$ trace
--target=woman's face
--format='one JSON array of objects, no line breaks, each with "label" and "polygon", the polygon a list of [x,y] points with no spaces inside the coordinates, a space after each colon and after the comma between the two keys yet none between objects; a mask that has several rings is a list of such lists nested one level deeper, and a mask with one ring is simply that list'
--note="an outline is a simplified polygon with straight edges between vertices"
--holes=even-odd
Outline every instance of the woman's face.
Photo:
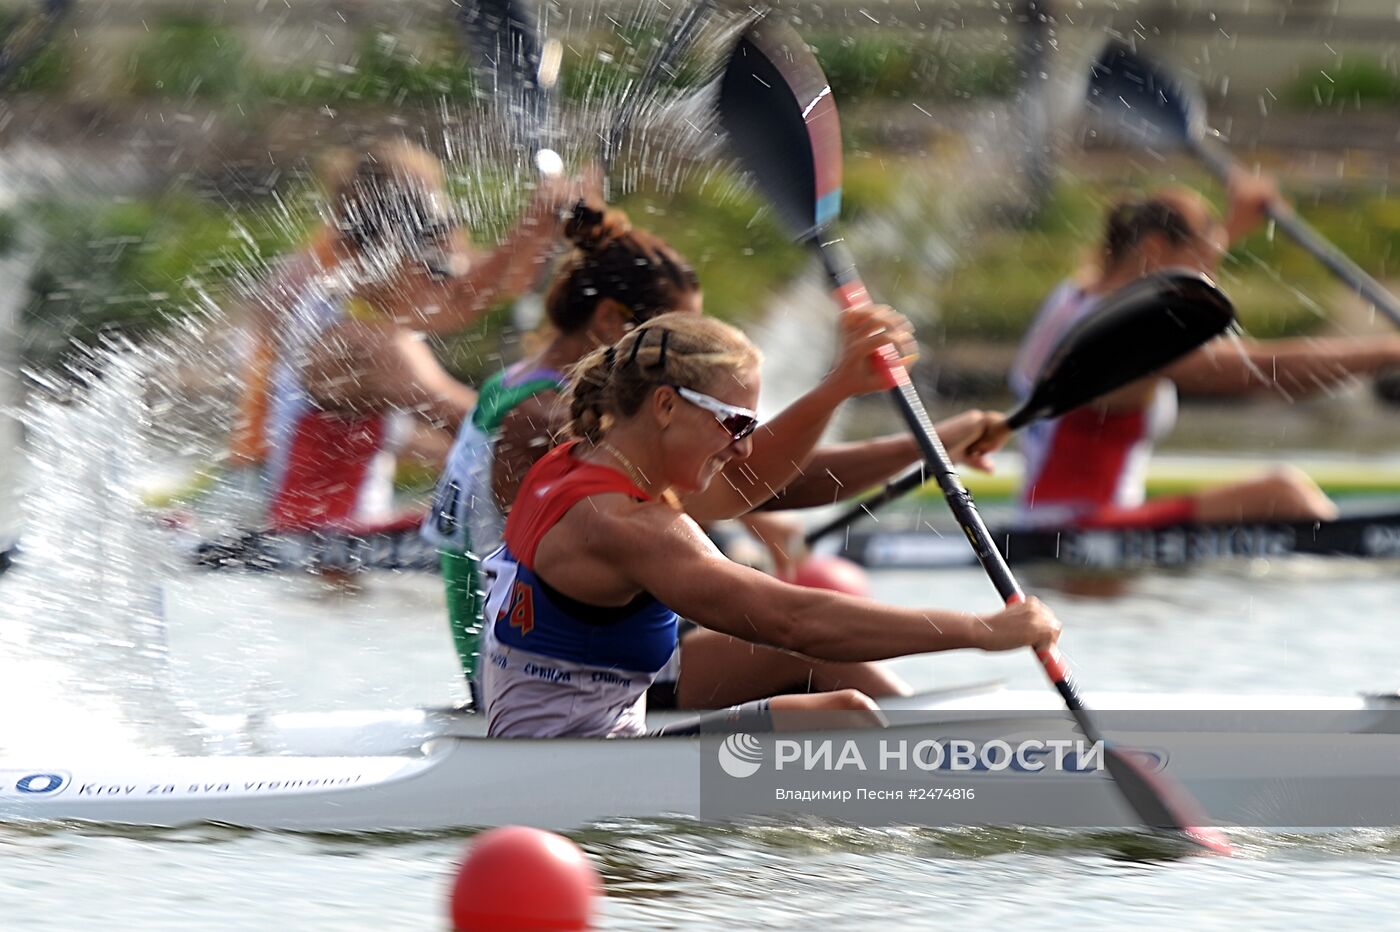
[{"label": "woman's face", "polygon": [[341,210],[350,218],[345,238],[349,261],[358,280],[367,287],[402,285],[406,279],[423,276],[436,280],[453,275],[462,238],[448,208],[446,194],[440,184],[425,178],[414,178],[387,187],[368,199],[362,206],[349,205]]},{"label": "woman's face", "polygon": [[[666,411],[661,436],[668,485],[680,493],[702,491],[729,463],[746,459],[752,451],[752,436],[736,441],[721,421],[723,417],[694,401],[688,400],[671,387],[657,388],[653,401]],[[727,405],[751,411],[757,410],[760,386],[758,367],[750,367],[717,379],[711,385],[687,388]]]}]

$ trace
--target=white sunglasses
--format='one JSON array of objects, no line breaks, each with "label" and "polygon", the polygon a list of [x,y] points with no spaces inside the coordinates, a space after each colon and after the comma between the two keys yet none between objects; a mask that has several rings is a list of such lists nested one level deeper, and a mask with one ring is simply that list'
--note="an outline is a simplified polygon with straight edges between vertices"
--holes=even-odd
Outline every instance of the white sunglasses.
[{"label": "white sunglasses", "polygon": [[706,394],[684,387],[672,384],[671,386],[681,398],[709,412],[729,435],[732,442],[739,442],[752,434],[760,423],[756,413],[752,410],[728,404]]}]

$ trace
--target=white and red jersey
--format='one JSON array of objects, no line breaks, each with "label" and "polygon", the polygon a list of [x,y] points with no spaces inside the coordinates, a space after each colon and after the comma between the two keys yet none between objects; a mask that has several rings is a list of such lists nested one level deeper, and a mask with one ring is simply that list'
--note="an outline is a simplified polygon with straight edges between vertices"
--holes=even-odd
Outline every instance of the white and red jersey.
[{"label": "white and red jersey", "polygon": [[261,434],[266,453],[264,472],[268,496],[267,521],[274,530],[297,530],[353,526],[384,519],[391,515],[395,414],[350,415],[322,410],[306,389],[302,374],[310,353],[328,328],[350,318],[350,303],[314,267],[308,256],[284,269],[268,295],[281,305],[272,309],[276,319],[275,354]]},{"label": "white and red jersey", "polygon": [[[1025,474],[1019,502],[1022,522],[1031,525],[1058,525],[1096,523],[1096,515],[1127,515],[1145,503],[1147,465],[1156,439],[1166,435],[1176,423],[1177,399],[1174,384],[1164,379],[1159,381],[1150,403],[1138,409],[1109,412],[1089,404],[1059,418],[1030,425],[1020,434],[1019,443],[1025,459]],[[1021,346],[1010,372],[1009,383],[1019,401],[1027,397],[1042,366],[1069,330],[1096,306],[1098,298],[1069,281],[1056,288],[1039,310]],[[1144,513],[1144,523],[1160,523]]]}]

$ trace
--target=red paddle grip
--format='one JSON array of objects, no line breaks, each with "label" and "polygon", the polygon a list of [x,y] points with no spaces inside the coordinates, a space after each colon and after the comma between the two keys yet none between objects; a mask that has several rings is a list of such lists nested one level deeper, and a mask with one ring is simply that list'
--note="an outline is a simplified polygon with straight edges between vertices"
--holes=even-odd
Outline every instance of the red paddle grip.
[{"label": "red paddle grip", "polygon": [[[872,365],[885,376],[884,387],[888,390],[893,390],[909,383],[909,378],[898,353],[892,344],[886,344],[871,356]],[[848,310],[867,306],[872,303],[869,293],[859,278],[836,286],[833,293],[837,302],[844,310]]]},{"label": "red paddle grip", "polygon": [[844,309],[852,309],[866,306],[872,303],[870,295],[860,279],[856,278],[850,281],[837,285],[834,291],[834,295],[838,304]]},{"label": "red paddle grip", "polygon": [[1057,647],[1044,650],[1037,650],[1036,655],[1043,665],[1047,675],[1053,683],[1061,683],[1069,677],[1069,670]]}]

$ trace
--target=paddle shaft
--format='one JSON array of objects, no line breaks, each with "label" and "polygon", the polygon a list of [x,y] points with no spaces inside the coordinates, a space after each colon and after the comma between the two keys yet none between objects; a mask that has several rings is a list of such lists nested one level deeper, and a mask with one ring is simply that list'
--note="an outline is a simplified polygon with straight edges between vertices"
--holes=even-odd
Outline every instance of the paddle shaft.
[{"label": "paddle shaft", "polygon": [[[1292,239],[1338,278],[1347,284],[1390,319],[1396,326],[1400,326],[1400,300],[1300,217],[1288,204],[1274,199],[1266,207],[1268,217]],[[1240,168],[1240,164],[1228,152],[1201,136],[1192,136],[1187,140],[1190,151],[1224,182],[1228,182],[1232,173]]]},{"label": "paddle shaft", "polygon": [[[888,393],[917,442],[932,477],[938,484],[955,518],[967,537],[977,558],[1007,606],[1025,601],[1025,595],[993,541],[989,531],[954,469],[906,370],[893,348],[888,346],[872,360],[888,377]],[[824,240],[820,237],[814,241],[820,253],[826,273],[834,287],[834,297],[844,310],[867,306],[871,300],[850,254],[839,239]],[[1101,736],[1088,713],[1066,663],[1056,646],[1035,652],[1047,675],[1089,740],[1098,741]]]},{"label": "paddle shaft", "polygon": [[[923,466],[917,466],[897,478],[888,482],[881,490],[860,500],[839,515],[811,530],[804,537],[804,543],[809,548],[824,537],[848,527],[863,516],[871,513],[923,486],[928,480]],[[1026,409],[1022,408],[1007,419],[1008,426],[1014,431],[1034,421],[1036,417],[1021,417]]]},{"label": "paddle shaft", "polygon": [[809,548],[824,537],[846,528],[864,516],[924,485],[927,480],[923,466],[917,466],[896,479],[889,482],[879,491],[860,500],[839,515],[807,532],[803,542]]}]

